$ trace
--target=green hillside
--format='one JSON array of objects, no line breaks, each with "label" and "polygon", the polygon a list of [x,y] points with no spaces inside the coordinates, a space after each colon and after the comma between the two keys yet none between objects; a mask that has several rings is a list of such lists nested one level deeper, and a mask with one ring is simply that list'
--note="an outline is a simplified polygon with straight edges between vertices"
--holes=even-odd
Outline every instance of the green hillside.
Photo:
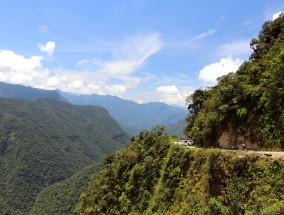
[{"label": "green hillside", "polygon": [[253,148],[284,149],[284,27],[284,14],[275,20],[266,22],[257,38],[252,40],[251,47],[254,51],[249,60],[243,63],[237,72],[220,77],[217,85],[205,90],[201,89],[196,90],[188,99],[190,113],[187,120],[186,134],[194,140],[196,144],[205,148],[189,148],[174,144],[168,136],[163,134],[163,127],[156,127],[151,131],[145,131],[134,137],[124,150],[119,151],[106,159],[103,169],[93,177],[93,181],[85,192],[81,194],[80,201],[76,209],[76,214],[131,214],[162,215],[192,214],[196,215],[205,214],[222,214],[226,215],[237,214],[262,214],[270,215],[284,213],[284,160],[276,158],[244,153],[237,151],[232,152],[223,150],[209,148],[222,145],[229,148],[238,146],[243,143]]},{"label": "green hillside", "polygon": [[105,109],[99,107],[87,106],[74,106],[64,102],[47,99],[42,99],[34,101],[20,100],[1,98],[0,101],[0,199],[0,214],[25,214],[32,208],[36,195],[45,187],[65,179],[69,177],[79,170],[95,161],[100,161],[104,154],[111,153],[124,146],[129,137],[119,126],[114,119],[110,117]]},{"label": "green hillside", "polygon": [[68,215],[72,214],[74,210],[76,205],[79,201],[80,192],[81,194],[85,190],[91,178],[91,175],[95,173],[100,168],[101,164],[96,163],[86,167],[65,180],[58,182],[47,187],[42,190],[37,196],[34,206],[29,214],[32,215],[51,215],[49,214],[56,215]]},{"label": "green hillside", "polygon": [[238,146],[245,142],[250,148],[284,149],[284,49],[284,17],[283,13],[280,17],[273,21],[269,21],[264,24],[259,36],[251,41],[251,46],[253,53],[248,61],[243,63],[236,73],[231,73],[219,78],[216,86],[204,90],[200,89],[195,91],[188,99],[189,107],[191,114],[187,119],[188,124],[186,133],[190,137],[198,144],[202,146],[217,146],[221,144],[228,148]]},{"label": "green hillside", "polygon": [[141,132],[139,136],[133,139],[125,149],[117,152],[113,155],[108,157],[102,170],[94,176],[92,182],[88,188],[81,196],[81,200],[76,210],[76,214],[110,214],[114,215],[133,214],[145,214],[149,215],[156,214],[166,215],[189,214],[199,215],[204,214],[224,214],[228,215],[235,214],[241,214],[245,210],[246,214],[277,214],[284,206],[284,165],[283,160],[273,159],[254,155],[238,156],[234,153],[222,152],[217,149],[194,149],[173,144],[168,136],[162,134],[162,130],[156,128],[151,131]]}]

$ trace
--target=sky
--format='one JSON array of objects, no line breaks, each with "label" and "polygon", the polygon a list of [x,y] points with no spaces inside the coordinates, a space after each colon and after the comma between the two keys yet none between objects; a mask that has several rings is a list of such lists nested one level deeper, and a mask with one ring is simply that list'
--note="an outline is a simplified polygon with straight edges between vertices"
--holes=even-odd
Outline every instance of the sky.
[{"label": "sky", "polygon": [[88,94],[113,95],[140,103],[155,102],[164,102],[168,104],[185,105],[186,97],[199,88],[205,89],[216,84],[216,78],[231,72],[235,72],[244,61],[249,59],[251,53],[250,44],[251,39],[257,37],[264,22],[273,20],[284,8],[284,0],[218,0],[212,1],[198,0],[79,0],[0,0],[0,81],[51,90],[57,89],[78,94]]}]

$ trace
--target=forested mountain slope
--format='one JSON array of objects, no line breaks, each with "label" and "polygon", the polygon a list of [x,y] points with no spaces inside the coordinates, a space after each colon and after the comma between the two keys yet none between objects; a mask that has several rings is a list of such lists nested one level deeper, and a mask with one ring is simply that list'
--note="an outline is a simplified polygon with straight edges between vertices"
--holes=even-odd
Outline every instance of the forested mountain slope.
[{"label": "forested mountain slope", "polygon": [[180,120],[179,122],[172,124],[166,127],[165,132],[166,133],[169,135],[175,135],[181,138],[182,138],[186,135],[184,135],[184,130],[187,124],[186,125],[186,120],[184,119],[185,120]]},{"label": "forested mountain slope", "polygon": [[76,210],[76,214],[110,214],[114,215],[139,214],[164,214],[168,215],[185,214],[223,214],[227,215],[236,214],[243,214],[244,210],[248,214],[277,214],[284,206],[284,165],[283,160],[263,158],[254,155],[248,156],[238,156],[222,152],[217,149],[195,149],[173,144],[168,136],[164,135],[161,129],[155,128],[154,130],[142,132],[130,142],[124,150],[118,151],[106,159],[103,169],[94,175],[92,182],[88,188],[81,196],[81,200]]},{"label": "forested mountain slope", "polygon": [[0,98],[0,197],[0,214],[25,214],[32,208],[36,195],[45,187],[69,177],[79,170],[95,161],[99,161],[104,154],[111,153],[124,146],[129,137],[120,127],[113,118],[109,116],[106,110],[100,107],[86,106],[75,106],[64,102],[48,99],[42,99],[34,101],[15,99]]},{"label": "forested mountain slope", "polygon": [[2,82],[0,82],[0,97],[16,98],[19,99],[35,100],[39,98],[47,98],[64,101],[68,102],[67,101],[60,93],[54,90],[44,90],[26,86],[15,84],[10,84]]},{"label": "forested mountain slope", "polygon": [[253,148],[280,149],[284,149],[284,46],[284,17],[283,13],[280,17],[273,21],[269,21],[265,23],[257,38],[251,41],[251,47],[254,51],[249,60],[241,65],[237,72],[229,74],[219,78],[217,86],[204,90],[200,89],[195,91],[188,99],[191,116],[187,118],[188,125],[186,134],[195,140],[196,143],[202,146],[218,146],[221,144],[225,147],[234,147],[244,143]]},{"label": "forested mountain slope", "polygon": [[110,115],[114,117],[130,134],[138,134],[140,130],[148,129],[158,124],[169,125],[177,122],[184,119],[187,114],[187,110],[171,106],[164,103],[157,102],[153,102],[145,104],[139,104],[132,101],[126,100],[120,98],[115,96],[104,95],[76,95],[68,93],[61,92],[64,97],[68,99],[71,103],[79,105],[92,105],[101,106],[105,108],[109,111]]},{"label": "forested mountain slope", "polygon": [[101,163],[95,163],[86,167],[65,180],[56,183],[49,186],[45,188],[38,194],[33,207],[29,214],[30,215],[51,215],[49,214],[56,215],[68,215],[73,214],[75,207],[78,203],[80,194],[85,190],[89,183],[91,179],[91,175],[92,175],[101,167]]}]

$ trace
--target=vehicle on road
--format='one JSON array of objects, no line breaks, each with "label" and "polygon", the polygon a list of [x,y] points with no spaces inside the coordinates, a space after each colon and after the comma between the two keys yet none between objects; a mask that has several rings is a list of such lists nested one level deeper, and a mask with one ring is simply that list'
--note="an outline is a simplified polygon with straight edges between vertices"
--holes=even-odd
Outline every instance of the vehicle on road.
[{"label": "vehicle on road", "polygon": [[193,146],[194,145],[194,141],[192,140],[178,140],[177,144],[187,146]]}]

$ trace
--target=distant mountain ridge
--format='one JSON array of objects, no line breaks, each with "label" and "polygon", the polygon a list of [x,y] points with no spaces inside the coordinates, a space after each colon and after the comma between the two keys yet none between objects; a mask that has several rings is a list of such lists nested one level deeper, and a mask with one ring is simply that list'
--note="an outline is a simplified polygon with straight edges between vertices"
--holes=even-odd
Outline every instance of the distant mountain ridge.
[{"label": "distant mountain ridge", "polygon": [[14,98],[18,99],[22,99],[35,100],[39,98],[49,98],[62,101],[67,101],[60,93],[55,90],[47,90],[39,89],[27,86],[16,84],[12,84],[1,82],[0,83],[0,97]]},{"label": "distant mountain ridge", "polygon": [[[180,132],[184,128],[182,127],[178,128],[179,124],[175,124],[180,121],[180,120],[184,120],[188,112],[185,108],[172,106],[161,102],[152,102],[145,104],[139,104],[133,101],[123,99],[116,96],[106,95],[79,95],[63,92],[59,90],[44,90],[16,84],[9,84],[0,82],[0,97],[16,98],[19,99],[35,100],[39,98],[49,98],[61,101],[69,102],[78,105],[91,105],[104,107],[110,114],[122,127],[126,131],[131,135],[135,135],[144,130],[152,127],[158,124],[162,124],[170,128],[172,134],[173,130],[180,131],[176,134],[180,136]],[[175,125],[175,129],[171,128],[174,123]]]},{"label": "distant mountain ridge", "polygon": [[188,112],[187,110],[171,106],[164,103],[158,102],[152,102],[145,104],[139,104],[135,102],[129,100],[125,100],[115,96],[105,95],[77,95],[69,93],[61,92],[62,96],[69,100],[71,103],[79,105],[92,105],[101,106],[107,109],[112,116],[131,134],[135,134],[142,130],[148,129],[157,124],[170,125],[175,123],[181,120],[185,119]]}]

